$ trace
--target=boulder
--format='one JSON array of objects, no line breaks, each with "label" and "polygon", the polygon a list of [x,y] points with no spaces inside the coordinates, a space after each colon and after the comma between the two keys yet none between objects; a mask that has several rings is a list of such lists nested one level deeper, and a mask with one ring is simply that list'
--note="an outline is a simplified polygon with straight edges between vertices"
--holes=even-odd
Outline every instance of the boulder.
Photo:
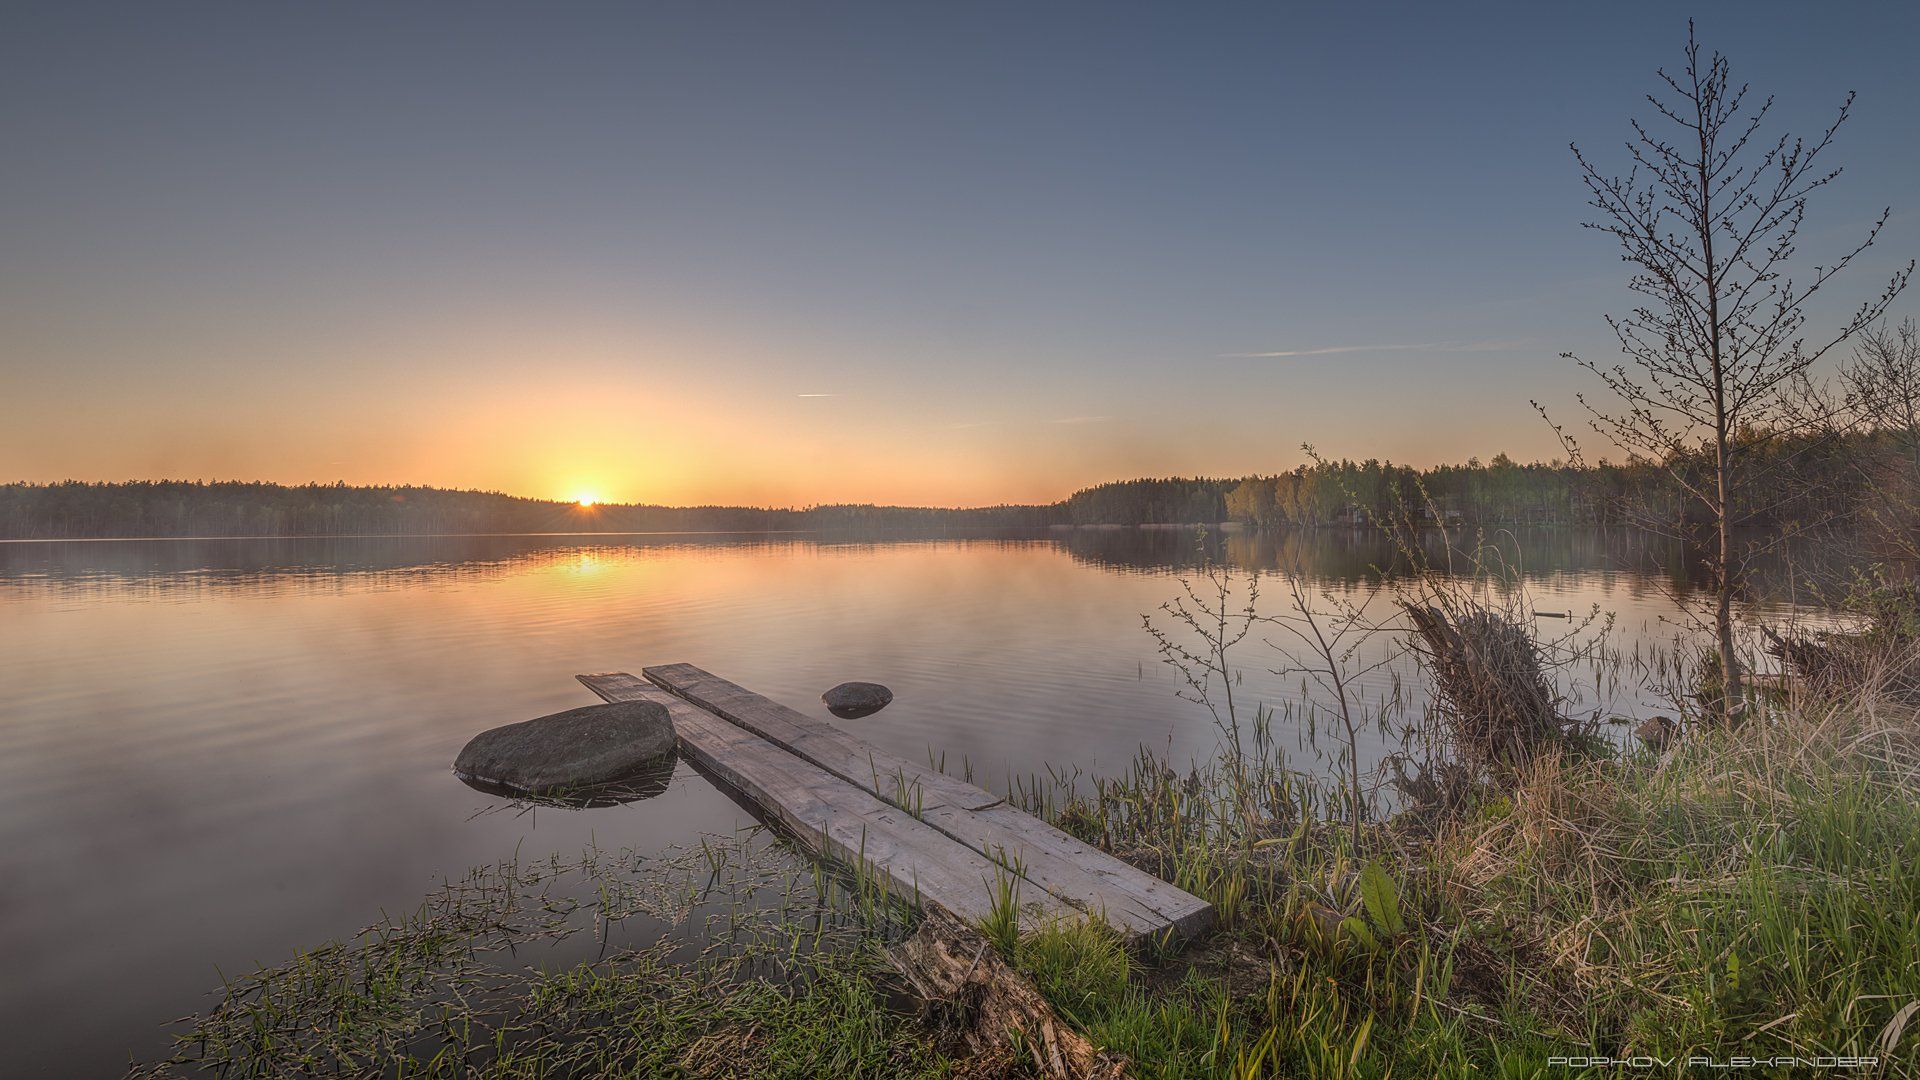
[{"label": "boulder", "polygon": [[467,786],[487,794],[513,800],[572,809],[589,809],[616,806],[654,798],[669,790],[677,765],[677,755],[665,754],[642,764],[637,771],[610,783],[537,794],[465,776],[459,777]]},{"label": "boulder", "polygon": [[646,766],[673,751],[675,743],[670,716],[664,707],[654,702],[625,702],[584,707],[492,729],[475,736],[460,752],[453,769],[465,780],[521,794],[553,794],[616,783],[646,770]]},{"label": "boulder", "polygon": [[854,681],[840,684],[822,694],[823,701],[834,715],[844,718],[856,718],[872,714],[887,706],[893,699],[892,691],[883,685],[875,683]]}]

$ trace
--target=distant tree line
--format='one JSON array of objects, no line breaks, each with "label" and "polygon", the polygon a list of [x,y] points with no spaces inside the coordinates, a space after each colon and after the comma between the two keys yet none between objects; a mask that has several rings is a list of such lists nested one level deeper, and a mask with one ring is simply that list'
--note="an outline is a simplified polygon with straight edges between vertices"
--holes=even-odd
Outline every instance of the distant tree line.
[{"label": "distant tree line", "polygon": [[[1421,470],[1376,459],[1323,461],[1275,474],[1232,479],[1168,478],[1113,482],[1077,492],[1064,503],[1066,521],[1082,525],[1234,522],[1259,527],[1380,526],[1391,522],[1454,523],[1488,526],[1632,525],[1664,522],[1679,534],[1704,521],[1708,510],[1688,494],[1687,482],[1699,487],[1713,475],[1713,458],[1704,450],[1673,454],[1666,461],[1628,464],[1517,463],[1506,455]],[[1769,458],[1777,484],[1771,492],[1756,492],[1734,512],[1744,526],[1831,523],[1883,502],[1890,487],[1920,480],[1920,457],[1911,453],[1912,438],[1883,429],[1782,436],[1747,432],[1738,437],[1753,456]]]},{"label": "distant tree line", "polygon": [[1412,517],[1497,525],[1604,524],[1611,519],[1603,491],[1628,489],[1653,479],[1652,475],[1607,465],[1583,469],[1560,463],[1518,465],[1502,453],[1485,465],[1478,460],[1420,470],[1374,459],[1359,462],[1340,460],[1300,466],[1288,472],[1226,480],[1178,478],[1120,481],[1076,492],[1067,502],[1069,520],[1076,524],[1128,524],[1230,522],[1265,527],[1366,526]]},{"label": "distant tree line", "polygon": [[[0,539],[172,536],[282,536],[580,532],[927,532],[960,528],[1039,528],[1064,525],[1212,524],[1230,522],[1256,527],[1362,527],[1404,521],[1501,526],[1612,525],[1665,520],[1683,528],[1703,513],[1675,478],[1711,474],[1710,458],[1627,465],[1519,464],[1504,455],[1421,470],[1373,459],[1325,461],[1276,474],[1236,478],[1149,478],[1108,483],[1081,490],[1060,503],[951,509],[866,505],[825,505],[798,509],[569,503],[427,487],[182,481],[16,483],[0,486]],[[1797,499],[1754,507],[1748,523],[1774,525],[1843,519],[1902,485],[1913,487],[1920,465],[1911,440],[1883,431],[1842,436],[1754,439],[1755,452],[1779,456],[1778,476],[1791,476]]]},{"label": "distant tree line", "polygon": [[1065,505],[1074,524],[1126,524],[1231,522],[1260,527],[1367,526],[1406,519],[1455,521],[1489,525],[1608,524],[1614,519],[1607,494],[1658,483],[1651,471],[1606,466],[1579,468],[1561,463],[1519,465],[1502,453],[1485,465],[1478,460],[1420,470],[1374,459],[1327,461],[1276,474],[1229,480],[1171,478],[1109,483],[1075,493]]},{"label": "distant tree line", "polygon": [[96,483],[70,481],[43,485],[19,483],[0,486],[0,539],[211,536],[283,536],[595,532],[732,532],[925,530],[972,526],[1016,527],[1053,524],[1059,520],[1057,508],[1012,506],[959,510],[853,505],[782,509],[712,506],[680,507],[620,504],[583,505],[478,491],[460,491],[414,486],[350,486],[343,483],[291,486],[254,482],[147,481]]}]

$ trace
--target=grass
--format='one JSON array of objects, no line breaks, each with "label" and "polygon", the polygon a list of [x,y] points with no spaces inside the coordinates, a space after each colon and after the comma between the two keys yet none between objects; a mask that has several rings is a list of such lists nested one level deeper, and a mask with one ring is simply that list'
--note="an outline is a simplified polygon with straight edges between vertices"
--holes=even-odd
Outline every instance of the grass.
[{"label": "grass", "polygon": [[[1370,823],[1359,842],[1317,813],[1331,798],[1275,759],[1217,762],[1178,773],[1149,757],[1083,796],[1059,778],[1025,789],[1025,804],[1067,828],[1214,901],[1222,922],[1214,937],[1160,963],[1140,963],[1088,931],[1049,930],[1020,943],[1018,957],[1055,1006],[1144,1077],[1579,1076],[1549,1061],[1558,1056],[1643,1056],[1670,1063],[1635,1075],[1690,1075],[1686,1059],[1879,1057],[1878,1076],[1920,1074],[1920,756],[1920,714],[1868,693],[1845,701],[1777,701],[1739,730],[1701,732],[1663,760],[1648,753],[1544,755],[1503,786],[1485,788],[1459,812]],[[1799,1075],[1801,1065],[1759,1071],[1760,1075]]]},{"label": "grass", "polygon": [[[935,1077],[950,1075],[949,1064],[915,1020],[894,1008],[881,945],[901,933],[905,917],[898,905],[878,906],[859,882],[842,881],[794,858],[763,834],[712,840],[666,861],[590,850],[577,860],[484,867],[445,887],[415,911],[372,927],[350,942],[330,944],[227,984],[216,1007],[183,1021],[172,1057],[132,1069],[136,1077],[310,1075],[527,1078],[572,1076]],[[610,927],[639,916],[672,926],[675,932],[643,948],[615,948]],[[513,961],[582,934],[605,956],[550,966]]]},{"label": "grass", "polygon": [[[1777,714],[1737,731],[1699,740],[1662,765],[1639,762],[1542,771],[1446,836],[1431,861],[1443,871],[1439,912],[1461,918],[1496,960],[1525,952],[1538,961],[1530,974],[1511,965],[1512,998],[1526,1003],[1562,1033],[1586,1031],[1603,1047],[1658,1056],[1820,1054],[1871,1056],[1880,1048],[1912,1067],[1916,1041],[1880,1045],[1897,1010],[1920,997],[1920,875],[1912,870],[1920,845],[1920,806],[1915,799],[1920,728],[1857,705]],[[1523,939],[1499,929],[1509,924],[1528,928]]]},{"label": "grass", "polygon": [[527,989],[526,1008],[514,1018],[515,1027],[531,1036],[511,1042],[496,1057],[471,1066],[471,1046],[461,1045],[446,1059],[460,1064],[444,1074],[507,1077],[585,1076],[932,1077],[947,1075],[946,1062],[908,1020],[889,1012],[873,983],[882,974],[876,955],[865,951],[816,955],[790,974],[792,986],[763,979],[740,980],[728,971],[675,964],[656,950],[536,977]]}]

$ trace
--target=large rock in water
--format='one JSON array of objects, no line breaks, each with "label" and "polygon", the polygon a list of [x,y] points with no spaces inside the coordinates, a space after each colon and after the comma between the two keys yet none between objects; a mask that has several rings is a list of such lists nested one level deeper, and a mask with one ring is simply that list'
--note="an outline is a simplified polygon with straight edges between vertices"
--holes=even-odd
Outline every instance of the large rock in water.
[{"label": "large rock in water", "polygon": [[622,702],[580,708],[488,730],[472,738],[458,756],[453,768],[462,778],[526,794],[551,794],[615,783],[643,770],[649,763],[674,750],[674,733],[667,709],[655,702]]},{"label": "large rock in water", "polygon": [[832,713],[843,718],[856,718],[872,714],[887,706],[893,699],[892,691],[883,685],[875,683],[854,681],[840,684],[825,692],[821,698]]},{"label": "large rock in water", "polygon": [[677,755],[664,754],[641,765],[638,770],[614,782],[541,794],[534,794],[501,784],[491,783],[455,773],[464,785],[489,795],[519,801],[531,800],[540,804],[577,809],[601,808],[628,804],[654,798],[669,790],[677,768]]}]

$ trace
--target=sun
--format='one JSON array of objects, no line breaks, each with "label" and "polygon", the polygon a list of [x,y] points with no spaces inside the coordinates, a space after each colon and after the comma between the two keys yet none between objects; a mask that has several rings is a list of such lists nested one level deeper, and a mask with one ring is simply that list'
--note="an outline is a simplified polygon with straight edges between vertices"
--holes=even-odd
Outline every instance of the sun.
[{"label": "sun", "polygon": [[601,500],[597,494],[589,493],[581,493],[576,495],[574,500],[581,508],[590,508],[598,504]]}]

